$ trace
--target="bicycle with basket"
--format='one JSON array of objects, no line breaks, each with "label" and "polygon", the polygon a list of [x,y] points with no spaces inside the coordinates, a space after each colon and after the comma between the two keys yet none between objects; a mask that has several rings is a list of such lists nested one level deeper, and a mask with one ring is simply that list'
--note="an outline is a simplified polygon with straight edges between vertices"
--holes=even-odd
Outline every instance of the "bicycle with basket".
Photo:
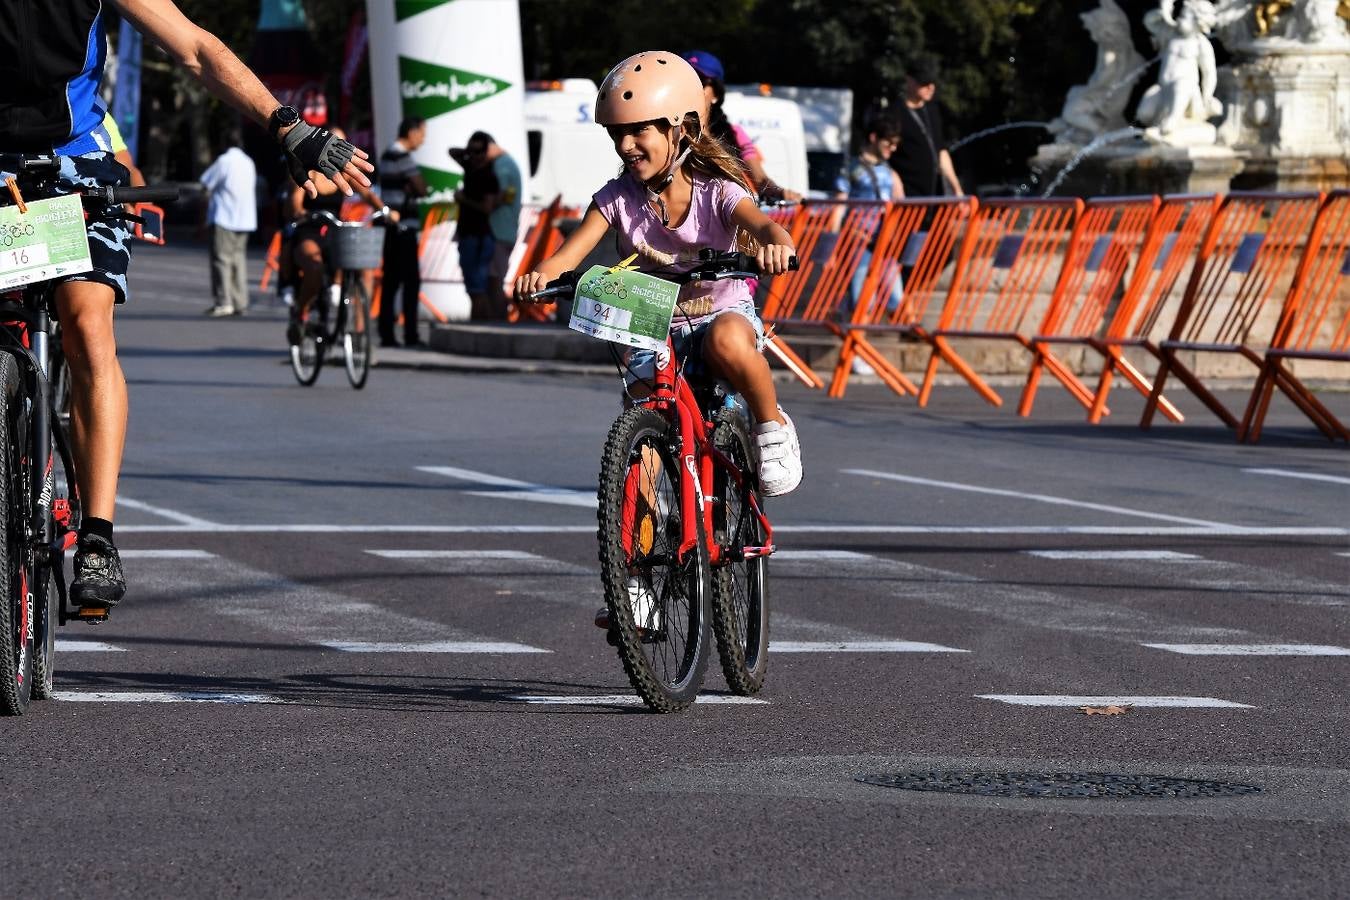
[{"label": "bicycle with basket", "polygon": [[[655,327],[638,340],[622,328],[643,315],[636,300],[617,307],[625,287],[603,277],[618,270],[597,266],[585,273],[566,273],[532,296],[538,300],[573,294],[573,328],[610,340],[617,365],[624,366],[616,344],[663,347],[648,396],[634,397],[610,428],[602,455],[598,492],[599,554],[608,620],[608,640],[617,650],[631,685],[649,708],[661,712],[681,711],[697,698],[714,638],[723,673],[732,693],[747,696],[760,691],[766,675],[769,627],[768,557],[774,552],[773,528],[763,509],[748,416],[740,398],[723,382],[688,374],[690,356],[678,357],[669,335],[670,312],[665,313],[664,332]],[[666,281],[671,283],[759,277],[753,258],[705,249],[695,270]],[[619,323],[619,333],[602,323]]]},{"label": "bicycle with basket", "polygon": [[4,524],[4,539],[0,543],[0,714],[23,714],[32,700],[52,697],[56,627],[73,621],[100,622],[107,617],[107,609],[69,606],[64,557],[76,540],[81,514],[75,467],[65,427],[55,408],[52,375],[56,276],[90,270],[87,219],[138,221],[121,207],[126,203],[176,200],[176,187],[88,188],[76,194],[57,195],[58,159],[43,154],[0,154],[0,233],[0,439],[0,519]]},{"label": "bicycle with basket", "polygon": [[300,385],[311,386],[316,382],[330,347],[341,347],[346,374],[352,387],[360,390],[367,382],[373,351],[370,329],[370,298],[365,279],[367,271],[381,267],[385,234],[384,217],[377,213],[371,224],[342,221],[328,211],[310,211],[302,221],[323,225],[325,237],[325,287],[312,302],[301,325],[299,341],[290,345],[290,360],[293,373]]}]

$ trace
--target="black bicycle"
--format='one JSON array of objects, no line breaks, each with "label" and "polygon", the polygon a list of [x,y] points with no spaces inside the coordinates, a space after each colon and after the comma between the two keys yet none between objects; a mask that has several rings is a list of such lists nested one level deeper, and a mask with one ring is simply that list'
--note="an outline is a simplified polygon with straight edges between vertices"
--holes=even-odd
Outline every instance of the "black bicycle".
[{"label": "black bicycle", "polygon": [[[32,700],[52,697],[56,626],[77,620],[95,623],[107,618],[107,608],[78,608],[68,605],[64,560],[76,540],[81,513],[75,468],[65,427],[55,411],[57,385],[50,380],[53,347],[55,282],[41,279],[0,292],[0,520],[6,525],[0,547],[0,714],[21,715]],[[0,168],[9,191],[0,188],[0,206],[18,205],[21,216],[30,214],[28,204],[58,196],[59,161],[51,155],[0,154]],[[121,205],[141,201],[170,201],[178,197],[176,187],[119,188],[105,187],[80,191],[79,198],[85,219],[136,221]],[[49,250],[46,244],[4,251],[13,254]]]},{"label": "black bicycle", "polygon": [[[370,331],[370,299],[365,279],[365,271],[381,267],[385,230],[381,227],[368,227],[363,223],[342,221],[328,211],[311,211],[298,223],[320,225],[324,231],[325,287],[301,314],[298,339],[289,346],[292,372],[302,386],[311,386],[316,382],[330,348],[341,347],[348,380],[354,389],[363,389],[368,378],[373,346]],[[378,213],[372,222],[377,225],[384,221]]]}]

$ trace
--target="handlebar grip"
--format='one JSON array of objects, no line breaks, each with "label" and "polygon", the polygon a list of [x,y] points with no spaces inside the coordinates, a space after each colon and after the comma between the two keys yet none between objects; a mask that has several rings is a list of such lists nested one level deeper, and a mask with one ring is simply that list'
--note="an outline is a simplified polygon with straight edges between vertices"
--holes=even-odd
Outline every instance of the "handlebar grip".
[{"label": "handlebar grip", "polygon": [[179,198],[180,191],[177,187],[163,186],[144,186],[142,187],[114,187],[109,189],[109,201],[114,204],[145,202],[173,202]]}]

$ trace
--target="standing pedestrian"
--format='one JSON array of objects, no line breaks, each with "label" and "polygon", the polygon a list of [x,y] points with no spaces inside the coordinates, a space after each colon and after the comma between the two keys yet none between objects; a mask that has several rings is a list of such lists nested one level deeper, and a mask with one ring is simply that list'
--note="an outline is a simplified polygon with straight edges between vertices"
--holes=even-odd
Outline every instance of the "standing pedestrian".
[{"label": "standing pedestrian", "polygon": [[905,96],[898,109],[901,132],[901,144],[890,156],[890,164],[900,174],[906,197],[941,196],[945,193],[964,197],[964,192],[955,171],[949,152],[940,111],[933,101],[937,90],[938,68],[934,60],[922,58],[909,66],[905,81]]},{"label": "standing pedestrian", "polygon": [[399,124],[398,136],[380,157],[379,182],[384,204],[398,213],[398,227],[388,227],[386,231],[378,329],[381,346],[394,347],[399,345],[395,335],[396,301],[400,291],[404,324],[404,345],[412,347],[419,346],[418,317],[421,283],[419,259],[420,217],[419,200],[429,194],[428,188],[412,155],[426,140],[426,123],[422,117],[404,118]]},{"label": "standing pedestrian", "polygon": [[[887,158],[895,152],[900,141],[901,125],[893,113],[885,112],[876,117],[871,124],[866,142],[860,149],[857,156],[841,173],[836,182],[835,199],[894,202],[905,199],[905,191],[898,175],[887,163]],[[875,234],[866,248],[862,251],[844,303],[839,311],[847,317],[855,307],[870,267],[876,238]],[[887,305],[888,312],[897,309],[902,299],[902,282],[897,271],[891,279],[891,289]],[[841,206],[831,230],[838,230],[844,214]]]},{"label": "standing pedestrian", "polygon": [[242,133],[236,126],[225,133],[222,142],[223,151],[201,176],[200,182],[209,193],[207,220],[210,230],[211,283],[214,303],[205,313],[213,317],[242,315],[250,305],[246,266],[246,249],[250,234],[257,229],[257,217],[255,188],[257,176],[255,164],[242,148]]},{"label": "standing pedestrian", "polygon": [[521,175],[518,165],[512,157],[486,133],[479,132],[477,136],[486,141],[485,158],[490,165],[497,184],[497,191],[492,201],[488,219],[494,243],[494,249],[488,275],[488,317],[506,320],[508,299],[505,292],[505,284],[511,256],[518,240],[521,209]]},{"label": "standing pedestrian", "polygon": [[470,318],[474,320],[495,319],[488,290],[497,245],[489,215],[496,207],[499,187],[493,167],[487,159],[490,137],[483,132],[474,132],[464,148],[451,148],[448,153],[465,171],[462,187],[454,193],[458,211],[455,238],[466,291],[470,298]]}]

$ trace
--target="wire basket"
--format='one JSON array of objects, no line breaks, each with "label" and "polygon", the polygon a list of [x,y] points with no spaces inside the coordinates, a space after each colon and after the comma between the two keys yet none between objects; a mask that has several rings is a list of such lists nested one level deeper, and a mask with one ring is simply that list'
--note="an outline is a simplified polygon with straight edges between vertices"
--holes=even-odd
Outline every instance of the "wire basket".
[{"label": "wire basket", "polygon": [[348,226],[342,226],[331,229],[330,253],[335,267],[346,270],[361,270],[379,268],[382,264],[382,253],[385,233],[383,228]]}]

